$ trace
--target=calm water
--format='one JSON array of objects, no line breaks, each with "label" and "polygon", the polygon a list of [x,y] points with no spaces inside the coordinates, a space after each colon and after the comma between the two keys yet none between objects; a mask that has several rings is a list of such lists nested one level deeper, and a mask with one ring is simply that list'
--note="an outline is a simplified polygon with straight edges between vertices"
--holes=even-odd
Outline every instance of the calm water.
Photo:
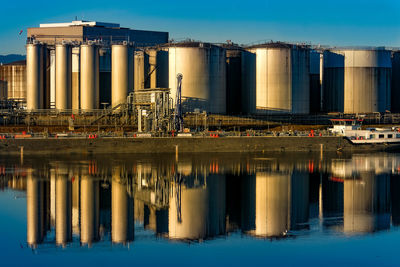
[{"label": "calm water", "polygon": [[400,154],[382,154],[329,155],[309,154],[236,154],[181,155],[177,160],[174,155],[152,156],[135,155],[62,158],[29,157],[21,158],[0,158],[0,246],[1,266],[52,265],[67,266],[100,264],[161,265],[222,266],[279,265],[399,265],[400,219]]}]

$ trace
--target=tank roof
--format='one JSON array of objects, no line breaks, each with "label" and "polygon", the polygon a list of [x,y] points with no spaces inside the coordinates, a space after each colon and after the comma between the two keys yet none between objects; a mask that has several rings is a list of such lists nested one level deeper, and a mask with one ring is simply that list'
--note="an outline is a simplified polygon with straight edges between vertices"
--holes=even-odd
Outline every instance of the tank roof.
[{"label": "tank roof", "polygon": [[204,48],[219,47],[219,46],[209,43],[204,42],[192,41],[184,41],[186,42],[181,42],[173,43],[175,42],[163,44],[159,45],[162,47],[178,47],[197,48]]},{"label": "tank roof", "polygon": [[306,49],[310,48],[310,46],[305,44],[294,44],[282,42],[270,42],[268,43],[258,44],[246,47],[247,48],[285,48],[289,48],[289,49],[293,48]]}]

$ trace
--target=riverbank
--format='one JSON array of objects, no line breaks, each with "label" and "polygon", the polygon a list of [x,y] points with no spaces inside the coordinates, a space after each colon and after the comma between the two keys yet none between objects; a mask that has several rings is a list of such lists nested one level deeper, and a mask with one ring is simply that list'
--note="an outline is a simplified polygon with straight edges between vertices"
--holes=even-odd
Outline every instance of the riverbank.
[{"label": "riverbank", "polygon": [[360,152],[377,151],[400,150],[400,145],[375,144],[365,145],[353,145],[347,140],[341,137],[328,136],[316,137],[293,136],[271,137],[222,137],[218,138],[202,137],[168,137],[164,138],[154,137],[143,138],[123,137],[97,138],[93,139],[85,138],[40,138],[4,139],[0,140],[0,154],[20,154],[23,146],[23,154],[88,154],[93,153],[98,154],[121,153],[177,153],[205,153],[228,152],[242,153],[255,152],[329,152],[337,151],[348,152]]}]

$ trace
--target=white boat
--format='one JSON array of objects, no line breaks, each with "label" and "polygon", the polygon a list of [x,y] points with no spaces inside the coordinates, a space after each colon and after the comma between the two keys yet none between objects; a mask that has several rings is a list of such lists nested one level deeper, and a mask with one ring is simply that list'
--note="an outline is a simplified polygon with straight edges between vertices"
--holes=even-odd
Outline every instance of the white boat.
[{"label": "white boat", "polygon": [[400,143],[400,132],[394,128],[368,128],[364,130],[361,128],[362,120],[350,119],[332,119],[333,128],[328,128],[331,132],[344,137],[348,139],[351,143],[356,144],[381,144],[396,143]]}]

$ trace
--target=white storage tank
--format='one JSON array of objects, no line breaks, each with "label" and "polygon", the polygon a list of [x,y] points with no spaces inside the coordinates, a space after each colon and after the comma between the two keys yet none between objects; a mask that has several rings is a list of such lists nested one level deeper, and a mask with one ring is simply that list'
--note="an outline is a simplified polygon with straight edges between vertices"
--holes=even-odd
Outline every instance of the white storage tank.
[{"label": "white storage tank", "polygon": [[70,45],[66,44],[57,44],[56,47],[55,54],[56,76],[55,82],[56,86],[55,91],[56,95],[55,102],[56,109],[60,110],[71,109],[71,103],[72,93],[71,89],[72,77],[72,49]]},{"label": "white storage tank", "polygon": [[390,110],[391,98],[390,94],[391,86],[391,52],[384,49],[342,49],[337,51],[345,57],[344,112],[347,113],[361,113],[384,112]]},{"label": "white storage tank", "polygon": [[177,82],[177,76],[179,73],[183,75],[182,86],[182,104],[184,112],[191,112],[197,108],[212,113],[226,113],[226,56],[225,49],[208,43],[190,42],[184,43],[168,44],[169,58],[169,86],[171,89],[171,96],[175,102]]},{"label": "white storage tank", "polygon": [[285,113],[308,114],[310,109],[310,76],[310,68],[309,63],[310,51],[308,47],[282,43],[269,43],[246,48],[251,52],[256,54],[256,113],[263,114],[274,112]]},{"label": "white storage tank", "polygon": [[99,108],[99,54],[98,47],[93,44],[85,44],[81,46],[80,63],[80,69],[81,73],[80,78],[80,100],[81,110],[88,111]]},{"label": "white storage tank", "polygon": [[36,43],[27,44],[27,90],[27,110],[33,110],[42,109],[44,106],[43,102],[44,92],[43,69],[43,45]]},{"label": "white storage tank", "polygon": [[112,106],[114,107],[122,103],[125,103],[129,92],[133,91],[133,79],[134,75],[133,70],[133,47],[127,44],[113,44],[112,47],[112,91],[111,95],[112,99]]}]

